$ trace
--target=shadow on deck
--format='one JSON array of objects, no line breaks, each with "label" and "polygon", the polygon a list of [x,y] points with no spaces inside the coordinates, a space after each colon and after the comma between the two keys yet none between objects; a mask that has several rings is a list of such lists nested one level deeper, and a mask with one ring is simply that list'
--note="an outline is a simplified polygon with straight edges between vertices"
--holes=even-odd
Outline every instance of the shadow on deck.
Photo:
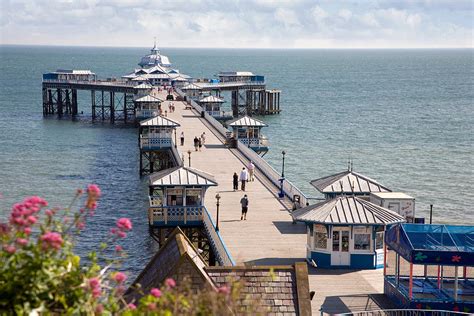
[{"label": "shadow on deck", "polygon": [[378,294],[345,295],[341,296],[334,296],[326,297],[321,307],[321,313],[333,315],[332,314],[350,313],[357,311],[364,311],[386,309],[392,309],[397,307],[383,294],[376,293]]}]

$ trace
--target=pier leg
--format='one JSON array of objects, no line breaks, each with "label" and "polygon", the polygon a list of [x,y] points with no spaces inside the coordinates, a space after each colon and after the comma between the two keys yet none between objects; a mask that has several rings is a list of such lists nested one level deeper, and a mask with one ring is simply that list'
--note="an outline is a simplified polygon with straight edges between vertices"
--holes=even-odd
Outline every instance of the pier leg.
[{"label": "pier leg", "polygon": [[96,101],[95,90],[91,90],[91,99],[92,115],[92,120],[94,121],[96,118]]},{"label": "pier leg", "polygon": [[51,89],[48,89],[48,114],[54,114],[53,97],[53,93]]},{"label": "pier leg", "polygon": [[77,95],[77,91],[78,90],[75,89],[71,90],[72,94],[72,115],[75,116],[78,114],[78,110]]},{"label": "pier leg", "polygon": [[58,115],[58,116],[62,116],[63,114],[62,90],[61,89],[57,89],[57,105],[58,111],[57,109]]},{"label": "pier leg", "polygon": [[45,88],[43,88],[42,91],[43,109],[43,116],[49,114],[48,111],[48,90]]},{"label": "pier leg", "polygon": [[110,93],[110,122],[113,124],[115,121],[115,94],[112,90]]},{"label": "pier leg", "polygon": [[102,117],[102,121],[106,120],[105,119],[105,111],[104,96],[104,92],[102,89],[101,94],[101,101]]},{"label": "pier leg", "polygon": [[71,99],[70,94],[70,90],[66,89],[65,92],[65,113],[68,114],[72,114]]}]

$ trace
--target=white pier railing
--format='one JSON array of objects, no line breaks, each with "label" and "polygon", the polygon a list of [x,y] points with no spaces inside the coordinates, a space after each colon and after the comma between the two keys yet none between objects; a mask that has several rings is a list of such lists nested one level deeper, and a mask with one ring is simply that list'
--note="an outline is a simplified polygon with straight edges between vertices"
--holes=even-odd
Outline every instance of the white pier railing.
[{"label": "white pier railing", "polygon": [[204,208],[203,217],[204,228],[209,239],[211,246],[213,249],[216,256],[216,259],[219,264],[223,266],[234,266],[235,263],[230,253],[226,247],[224,242],[220,233],[216,228],[216,226],[210,214],[206,208]]},{"label": "white pier railing", "polygon": [[172,141],[171,137],[166,137],[146,136],[141,136],[140,139],[140,148],[143,149],[149,149],[166,148],[170,148],[172,145]]},{"label": "white pier railing", "polygon": [[198,226],[202,224],[203,220],[203,212],[204,206],[152,206],[153,202],[150,200],[149,217],[149,221],[150,225],[155,226]]},{"label": "white pier railing", "polygon": [[264,138],[239,138],[238,140],[244,145],[248,147],[254,148],[263,147],[268,147],[268,140]]}]

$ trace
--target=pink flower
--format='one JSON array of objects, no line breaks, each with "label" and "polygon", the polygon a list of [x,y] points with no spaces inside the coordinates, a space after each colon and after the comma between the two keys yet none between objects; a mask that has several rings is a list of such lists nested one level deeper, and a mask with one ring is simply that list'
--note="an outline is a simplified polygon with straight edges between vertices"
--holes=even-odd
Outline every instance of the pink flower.
[{"label": "pink flower", "polygon": [[127,305],[130,310],[135,310],[136,309],[136,305],[132,303],[130,303]]},{"label": "pink flower", "polygon": [[99,286],[100,286],[100,282],[98,278],[96,277],[94,277],[89,279],[89,285],[91,288],[95,288]]},{"label": "pink flower", "polygon": [[231,293],[229,292],[231,292],[229,287],[227,286],[222,286],[218,288],[218,293],[226,294],[227,295]]},{"label": "pink flower", "polygon": [[116,245],[115,247],[115,251],[120,252],[124,251],[123,250],[123,249],[120,245]]},{"label": "pink flower", "polygon": [[7,245],[3,247],[4,251],[10,254],[14,254],[16,252],[16,248],[12,245]]},{"label": "pink flower", "polygon": [[[97,208],[97,202],[93,201],[95,202],[91,202],[89,206],[88,206],[90,210],[96,210]],[[93,213],[93,212],[90,212],[91,216],[95,215]]]},{"label": "pink flower", "polygon": [[31,229],[30,227],[26,227],[24,230],[24,232],[26,235],[30,235],[32,230]]},{"label": "pink flower", "polygon": [[117,272],[114,276],[114,280],[118,283],[123,283],[127,278],[127,277],[124,273],[120,272]]},{"label": "pink flower", "polygon": [[24,246],[28,244],[28,240],[23,238],[17,238],[16,241],[16,243],[22,246]]},{"label": "pink flower", "polygon": [[84,229],[85,225],[85,223],[80,221],[76,223],[76,228],[80,230]]},{"label": "pink flower", "polygon": [[117,229],[113,228],[110,230],[111,235],[112,234],[116,234],[117,233]]},{"label": "pink flower", "polygon": [[172,288],[176,286],[176,284],[175,280],[171,278],[167,278],[165,281],[165,285],[170,288]]},{"label": "pink flower", "polygon": [[53,212],[53,211],[48,209],[48,210],[45,211],[45,213],[48,217],[52,217],[54,213]]},{"label": "pink flower", "polygon": [[127,231],[132,229],[132,224],[130,220],[131,219],[125,218],[120,218],[116,223],[117,226],[120,230]]},{"label": "pink flower", "polygon": [[150,292],[151,295],[157,298],[161,297],[162,293],[159,289],[155,288],[152,288]]},{"label": "pink flower", "polygon": [[37,222],[37,218],[34,216],[29,216],[28,215],[27,220],[30,224],[35,224]]},{"label": "pink flower", "polygon": [[95,197],[99,197],[101,196],[101,192],[100,188],[96,185],[94,184],[90,184],[87,188],[87,192],[90,194],[94,195]]},{"label": "pink flower", "polygon": [[118,231],[117,233],[118,237],[123,238],[124,238],[128,235],[126,233],[122,231]]},{"label": "pink flower", "polygon": [[52,248],[55,249],[60,249],[63,243],[63,240],[60,234],[55,232],[47,232],[40,237],[41,242],[42,240],[42,245],[44,249]]},{"label": "pink flower", "polygon": [[148,310],[152,311],[156,310],[156,303],[149,303],[147,306]]}]

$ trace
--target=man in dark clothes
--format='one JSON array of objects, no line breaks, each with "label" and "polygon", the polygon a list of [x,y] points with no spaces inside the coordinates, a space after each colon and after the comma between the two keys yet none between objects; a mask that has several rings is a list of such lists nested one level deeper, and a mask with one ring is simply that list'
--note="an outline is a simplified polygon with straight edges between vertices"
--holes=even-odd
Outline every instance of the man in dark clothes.
[{"label": "man in dark clothes", "polygon": [[238,176],[236,172],[234,172],[233,177],[233,189],[234,191],[238,190]]},{"label": "man in dark clothes", "polygon": [[243,219],[246,220],[246,216],[248,209],[248,200],[247,195],[244,195],[244,196],[240,201],[242,207],[242,211],[241,220]]}]

